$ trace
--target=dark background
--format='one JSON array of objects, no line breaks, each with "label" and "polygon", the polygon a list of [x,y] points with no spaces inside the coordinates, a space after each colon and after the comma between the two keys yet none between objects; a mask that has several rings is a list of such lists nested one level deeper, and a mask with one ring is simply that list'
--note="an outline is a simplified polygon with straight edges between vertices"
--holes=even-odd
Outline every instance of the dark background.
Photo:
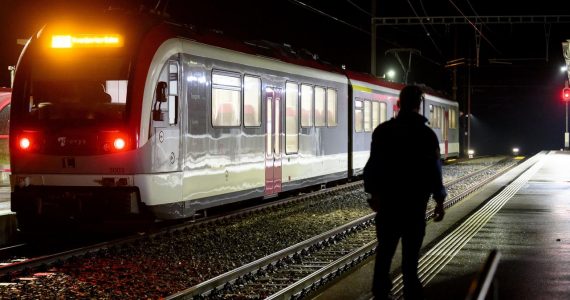
[{"label": "dark background", "polygon": [[[565,108],[560,96],[566,75],[559,70],[564,63],[561,43],[570,37],[570,24],[511,24],[499,25],[485,24],[480,29],[484,36],[481,41],[479,63],[476,67],[475,30],[470,25],[377,26],[377,72],[380,77],[390,68],[397,72],[396,80],[401,82],[403,72],[393,55],[384,55],[387,50],[397,48],[415,48],[422,54],[413,56],[408,82],[424,84],[452,97],[453,68],[445,68],[446,62],[462,57],[466,63],[456,67],[457,97],[461,111],[467,113],[467,97],[468,75],[470,71],[472,126],[471,145],[480,155],[509,153],[517,145],[523,153],[530,154],[543,149],[558,149],[563,146],[564,118]],[[195,1],[172,0],[160,2],[160,8],[167,4],[165,11],[176,21],[219,30],[225,35],[245,40],[265,40],[289,44],[296,49],[304,49],[319,56],[321,60],[337,65],[344,65],[349,69],[362,72],[370,72],[370,0],[255,0],[231,1],[213,0]],[[111,7],[136,9],[156,7],[157,1],[125,1],[0,0],[0,86],[9,86],[10,79],[7,67],[16,64],[22,46],[16,44],[16,39],[28,38],[52,18],[60,18],[80,12],[91,12]],[[474,15],[484,16],[521,15],[570,15],[570,5],[557,1],[522,1],[414,0],[377,1],[377,17],[449,16]],[[403,60],[407,63],[407,54],[401,53]]]}]

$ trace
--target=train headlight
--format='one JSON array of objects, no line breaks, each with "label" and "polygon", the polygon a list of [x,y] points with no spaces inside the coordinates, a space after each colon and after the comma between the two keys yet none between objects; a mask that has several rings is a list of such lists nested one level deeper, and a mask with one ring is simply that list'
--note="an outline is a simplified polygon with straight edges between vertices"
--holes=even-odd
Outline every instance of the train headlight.
[{"label": "train headlight", "polygon": [[79,47],[87,48],[104,47],[123,47],[123,37],[118,34],[78,34],[76,35],[53,35],[51,42],[51,48],[57,48],[61,49]]}]

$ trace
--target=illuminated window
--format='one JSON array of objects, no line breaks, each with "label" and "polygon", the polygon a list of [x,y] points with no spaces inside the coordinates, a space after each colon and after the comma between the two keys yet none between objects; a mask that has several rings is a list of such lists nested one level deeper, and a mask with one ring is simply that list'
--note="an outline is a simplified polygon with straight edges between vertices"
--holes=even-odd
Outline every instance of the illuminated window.
[{"label": "illuminated window", "polygon": [[234,73],[226,73],[214,72],[212,76],[212,126],[240,126],[241,82],[240,74]]},{"label": "illuminated window", "polygon": [[302,84],[301,87],[301,127],[309,127],[313,125],[313,87],[308,85]]},{"label": "illuminated window", "polygon": [[333,89],[328,88],[327,91],[327,97],[326,101],[327,105],[327,125],[328,127],[332,127],[337,126],[337,91]]},{"label": "illuminated window", "polygon": [[285,125],[285,133],[286,153],[297,153],[298,151],[299,128],[298,127],[299,123],[298,116],[299,89],[297,83],[291,82],[286,82],[286,97],[285,112],[286,116]]},{"label": "illuminated window", "polygon": [[371,117],[371,104],[369,100],[365,100],[364,103],[364,130],[365,132],[369,132],[372,130]]},{"label": "illuminated window", "polygon": [[260,116],[261,110],[261,79],[256,77],[249,76],[245,75],[244,78],[244,126],[254,127],[261,125],[261,120]]},{"label": "illuminated window", "polygon": [[456,129],[457,127],[457,115],[456,110],[452,108],[452,109],[449,110],[449,122],[450,126],[448,126],[452,129]]},{"label": "illuminated window", "polygon": [[355,100],[354,119],[354,124],[355,132],[362,132],[363,130],[363,101],[357,100]]},{"label": "illuminated window", "polygon": [[438,128],[443,128],[444,126],[444,120],[445,116],[444,114],[445,112],[443,107],[442,106],[438,106],[438,111],[439,109],[438,116]]},{"label": "illuminated window", "polygon": [[380,102],[380,123],[382,123],[386,121],[388,116],[387,113],[387,104],[384,102]]},{"label": "illuminated window", "polygon": [[326,98],[325,89],[321,87],[315,87],[315,126],[326,126]]},{"label": "illuminated window", "polygon": [[177,114],[178,112],[176,99],[178,94],[178,63],[175,61],[171,61],[169,64],[169,75],[168,94],[169,92],[168,99],[168,108],[169,124],[173,125],[177,123]]},{"label": "illuminated window", "polygon": [[374,101],[373,103],[372,101],[372,127],[375,128],[380,124],[380,102],[378,102]]}]

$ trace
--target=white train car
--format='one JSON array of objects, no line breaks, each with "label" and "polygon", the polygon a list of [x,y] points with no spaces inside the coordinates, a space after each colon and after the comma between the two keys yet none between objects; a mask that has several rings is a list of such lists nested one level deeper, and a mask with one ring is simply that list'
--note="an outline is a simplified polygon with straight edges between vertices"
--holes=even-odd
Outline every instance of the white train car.
[{"label": "white train car", "polygon": [[[122,220],[147,216],[153,219],[173,219],[193,216],[196,211],[255,198],[266,199],[287,192],[353,178],[359,175],[368,157],[371,133],[375,126],[397,114],[397,98],[402,85],[388,84],[370,76],[352,73],[300,57],[287,47],[276,47],[266,42],[252,43],[233,42],[220,35],[199,32],[189,27],[139,16],[109,14],[103,17],[83,18],[79,21],[47,25],[30,40],[18,62],[11,108],[10,146],[12,198],[11,205],[22,228],[98,221],[107,219]],[[428,95],[429,107],[437,114],[437,106],[449,101]],[[438,133],[440,138],[455,135],[456,131]]]},{"label": "white train car", "polygon": [[[351,123],[350,168],[352,176],[360,176],[369,157],[372,132],[380,123],[397,116],[399,91],[405,86],[403,84],[385,81],[381,80],[370,75],[352,72],[347,72],[351,88],[351,99],[350,103],[352,114],[348,117],[352,117]],[[428,125],[434,130],[440,142],[440,152],[442,159],[459,156],[458,103],[427,92],[419,112],[428,119]]]},{"label": "white train car", "polygon": [[344,74],[313,62],[285,56],[263,56],[264,47],[230,42],[216,36],[199,34],[191,29],[161,21],[137,24],[137,20],[113,17],[91,21],[85,20],[70,27],[47,26],[34,37],[24,51],[18,65],[12,110],[11,134],[15,137],[11,145],[12,183],[12,210],[16,212],[21,224],[86,219],[102,217],[123,217],[147,212],[161,220],[191,216],[198,210],[257,197],[272,197],[282,192],[347,178],[347,116],[348,80]]}]

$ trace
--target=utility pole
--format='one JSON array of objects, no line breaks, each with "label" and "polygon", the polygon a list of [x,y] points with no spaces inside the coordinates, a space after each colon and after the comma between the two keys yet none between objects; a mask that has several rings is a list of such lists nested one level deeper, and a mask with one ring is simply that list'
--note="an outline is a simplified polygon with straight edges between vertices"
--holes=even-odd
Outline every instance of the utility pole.
[{"label": "utility pole", "polygon": [[467,150],[468,154],[471,149],[471,117],[472,119],[471,110],[471,61],[469,60],[467,64],[468,72],[468,76],[467,81],[468,79],[467,94],[467,125]]},{"label": "utility pole", "polygon": [[[564,146],[565,150],[568,150],[570,145],[570,137],[568,129],[568,103],[570,100],[569,80],[565,80],[565,87],[563,90],[563,94],[562,96],[565,103],[565,113],[566,111],[565,120]],[[570,63],[570,39],[562,43],[563,53],[566,65],[568,79],[570,80],[570,70],[568,70]]]},{"label": "utility pole", "polygon": [[376,68],[376,19],[376,0],[371,0],[371,16],[372,14],[371,21],[371,73],[374,77],[375,76],[377,75]]}]

